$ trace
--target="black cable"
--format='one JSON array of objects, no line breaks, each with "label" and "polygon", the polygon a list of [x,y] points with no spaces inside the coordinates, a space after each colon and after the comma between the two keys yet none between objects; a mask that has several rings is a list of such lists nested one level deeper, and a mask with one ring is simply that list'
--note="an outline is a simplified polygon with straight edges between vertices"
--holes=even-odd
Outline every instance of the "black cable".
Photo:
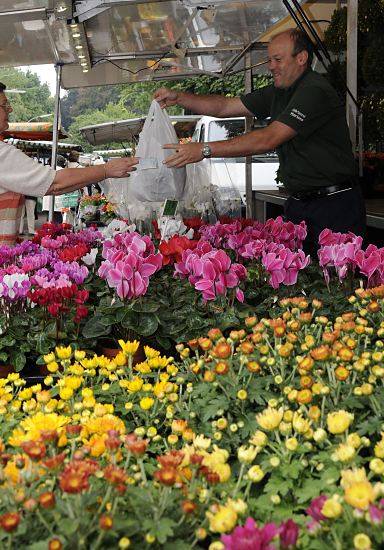
[{"label": "black cable", "polygon": [[[158,64],[163,59],[169,55],[169,52],[165,52],[159,59],[153,62],[153,64],[146,67],[144,67],[135,71],[128,69],[119,65],[113,61],[107,58],[101,58],[96,61],[93,65],[94,66],[101,62],[101,61],[105,61],[110,63],[119,69],[123,71],[129,72],[131,74],[135,75],[143,71],[150,69]],[[139,58],[134,58],[137,59]]]}]

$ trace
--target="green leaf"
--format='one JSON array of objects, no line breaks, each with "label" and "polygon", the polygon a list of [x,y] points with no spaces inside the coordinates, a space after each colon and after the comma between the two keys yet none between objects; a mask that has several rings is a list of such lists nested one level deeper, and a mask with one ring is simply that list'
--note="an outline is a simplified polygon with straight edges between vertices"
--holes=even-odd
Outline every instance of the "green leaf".
[{"label": "green leaf", "polygon": [[151,530],[152,534],[156,537],[160,544],[165,544],[168,538],[172,536],[174,530],[175,522],[170,518],[163,517],[155,523],[151,518]]},{"label": "green leaf", "polygon": [[93,338],[102,336],[109,335],[111,331],[111,327],[106,327],[100,320],[94,317],[88,320],[84,326],[82,333],[85,338]]},{"label": "green leaf", "polygon": [[16,351],[11,353],[10,360],[15,369],[16,372],[20,372],[22,370],[26,363],[26,357],[23,351]]},{"label": "green leaf", "polygon": [[79,520],[75,519],[67,518],[62,518],[60,521],[60,527],[62,532],[68,537],[75,533],[78,530],[79,526]]},{"label": "green leaf", "polygon": [[138,312],[149,313],[153,313],[159,310],[160,306],[159,302],[152,300],[145,300],[145,298],[141,304],[139,301],[134,302],[131,307],[133,311]]},{"label": "green leaf", "polygon": [[26,550],[47,550],[50,538],[47,539],[39,541],[31,544],[23,548]]},{"label": "green leaf", "polygon": [[225,397],[219,397],[221,398],[212,399],[209,403],[205,403],[203,408],[203,412],[202,419],[204,423],[208,420],[217,416],[217,411],[221,409],[226,411],[228,407],[228,399]]}]

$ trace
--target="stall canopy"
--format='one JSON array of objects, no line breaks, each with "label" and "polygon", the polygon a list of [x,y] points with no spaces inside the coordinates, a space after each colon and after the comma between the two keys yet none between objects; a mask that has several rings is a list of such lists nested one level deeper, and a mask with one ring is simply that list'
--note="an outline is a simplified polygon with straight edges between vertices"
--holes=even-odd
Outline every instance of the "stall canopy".
[{"label": "stall canopy", "polygon": [[[112,142],[119,142],[126,141],[131,142],[136,140],[145,122],[145,118],[132,118],[132,119],[103,123],[80,128],[81,135],[92,145],[106,144]],[[182,116],[169,116],[179,137],[186,137],[191,136],[195,127],[197,120],[201,117],[193,115],[186,115]]]},{"label": "stall canopy", "polygon": [[[20,149],[29,155],[39,157],[46,154],[51,154],[52,148],[52,141],[38,140],[27,140],[10,137],[4,140],[7,144],[13,145]],[[82,146],[80,145],[63,142],[59,142],[57,145],[57,151],[62,154],[67,153],[71,150],[82,151]]]},{"label": "stall canopy", "polygon": [[[257,69],[263,68],[265,61],[265,43],[269,32],[289,19],[283,0],[250,0],[241,2],[225,0],[162,0],[141,2],[136,0],[28,0],[18,1],[0,0],[0,19],[1,33],[0,66],[11,66],[53,63],[62,67],[62,86],[66,88],[180,78],[205,74],[221,76],[244,70],[244,53],[250,53],[249,63]],[[304,7],[310,20],[321,21],[316,25],[321,26],[336,6],[335,0],[298,0],[298,4]]]},{"label": "stall canopy", "polygon": [[[10,137],[25,140],[51,140],[53,133],[53,122],[10,122],[7,130],[3,132],[4,137]],[[68,135],[63,129],[59,129],[59,138],[63,139],[68,137]]]}]

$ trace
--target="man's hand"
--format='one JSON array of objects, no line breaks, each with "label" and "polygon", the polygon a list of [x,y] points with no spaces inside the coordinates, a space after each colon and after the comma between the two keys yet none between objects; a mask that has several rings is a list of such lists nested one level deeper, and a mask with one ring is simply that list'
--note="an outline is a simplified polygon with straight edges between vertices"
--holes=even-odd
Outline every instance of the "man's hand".
[{"label": "man's hand", "polygon": [[202,148],[202,143],[188,143],[186,144],[167,144],[163,146],[163,149],[173,149],[175,152],[164,160],[163,163],[167,165],[167,167],[172,168],[179,168],[191,163],[199,162],[203,159]]},{"label": "man's hand", "polygon": [[161,88],[154,92],[153,98],[159,103],[161,108],[178,104],[179,92],[177,91],[166,88]]}]

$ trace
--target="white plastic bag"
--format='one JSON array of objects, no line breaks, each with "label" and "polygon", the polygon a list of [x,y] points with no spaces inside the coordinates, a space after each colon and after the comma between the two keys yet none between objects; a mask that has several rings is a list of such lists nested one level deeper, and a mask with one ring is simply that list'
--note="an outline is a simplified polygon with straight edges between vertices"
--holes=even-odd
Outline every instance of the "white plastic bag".
[{"label": "white plastic bag", "polygon": [[138,165],[136,173],[131,174],[128,192],[128,197],[134,200],[154,202],[172,199],[182,200],[185,192],[186,175],[185,168],[169,168],[163,163],[164,159],[173,154],[173,150],[166,150],[161,147],[167,143],[178,143],[178,138],[168,115],[159,105],[157,101],[152,101],[145,123],[139,137],[139,141],[135,155],[143,160],[142,166]]}]

